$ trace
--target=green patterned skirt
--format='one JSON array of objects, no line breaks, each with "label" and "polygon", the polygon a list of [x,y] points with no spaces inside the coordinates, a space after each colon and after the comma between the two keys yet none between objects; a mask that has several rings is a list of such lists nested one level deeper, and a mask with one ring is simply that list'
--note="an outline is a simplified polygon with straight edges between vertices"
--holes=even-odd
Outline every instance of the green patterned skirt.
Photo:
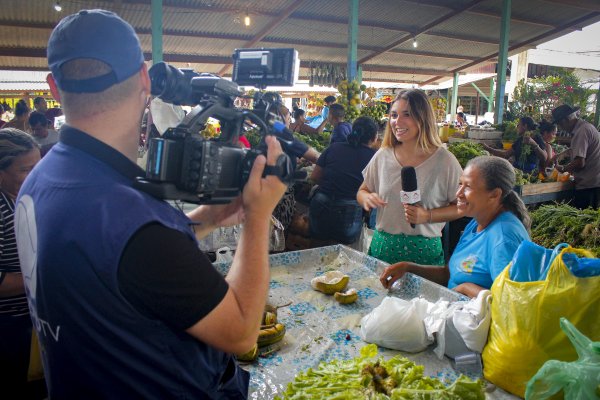
[{"label": "green patterned skirt", "polygon": [[444,265],[445,261],[441,238],[437,237],[411,236],[403,234],[391,234],[386,232],[375,230],[368,253],[369,255],[386,262],[392,264],[402,261],[408,261],[424,265]]}]

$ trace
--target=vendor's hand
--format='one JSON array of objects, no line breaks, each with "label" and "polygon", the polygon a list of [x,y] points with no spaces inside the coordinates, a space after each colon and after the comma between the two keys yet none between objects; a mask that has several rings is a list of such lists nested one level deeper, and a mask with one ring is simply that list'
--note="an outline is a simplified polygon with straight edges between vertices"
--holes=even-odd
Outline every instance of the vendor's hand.
[{"label": "vendor's hand", "polygon": [[525,136],[523,140],[525,144],[533,145],[537,145],[537,144],[533,138],[529,136]]},{"label": "vendor's hand", "polygon": [[469,282],[465,282],[454,287],[453,290],[457,292],[465,295],[468,297],[473,298],[477,297],[478,293],[482,290],[486,289],[476,284]]},{"label": "vendor's hand", "polygon": [[247,183],[244,188],[242,195],[244,212],[246,217],[250,217],[250,215],[258,215],[259,217],[268,218],[272,213],[275,207],[288,187],[277,176],[273,175],[262,176],[266,164],[271,165],[275,165],[277,159],[283,152],[279,142],[274,136],[268,135],[265,140],[268,147],[266,160],[263,155],[259,155],[256,159],[253,166]]},{"label": "vendor's hand", "polygon": [[380,281],[385,289],[390,289],[394,282],[401,278],[407,272],[409,272],[410,263],[406,262],[400,262],[386,267],[382,274],[380,276]]},{"label": "vendor's hand", "polygon": [[403,203],[404,208],[405,212],[405,217],[408,222],[414,224],[422,224],[429,223],[430,211],[425,209],[421,206],[417,206],[406,203]]},{"label": "vendor's hand", "polygon": [[366,211],[370,211],[373,209],[387,205],[387,201],[386,203],[383,199],[381,199],[377,193],[372,192],[365,196],[365,197],[363,201],[363,209]]}]

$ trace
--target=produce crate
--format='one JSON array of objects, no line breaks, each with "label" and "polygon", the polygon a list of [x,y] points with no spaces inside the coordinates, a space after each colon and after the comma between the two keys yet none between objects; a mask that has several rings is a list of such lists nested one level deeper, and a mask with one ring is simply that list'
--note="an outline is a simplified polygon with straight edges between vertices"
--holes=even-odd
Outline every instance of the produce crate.
[{"label": "produce crate", "polygon": [[468,138],[475,139],[485,139],[490,140],[501,139],[504,132],[496,130],[480,129],[470,129],[467,134]]},{"label": "produce crate", "polygon": [[569,181],[567,182],[552,182],[528,184],[515,187],[515,191],[520,195],[525,204],[530,204],[550,201],[569,200],[573,198],[575,186],[573,181]]}]

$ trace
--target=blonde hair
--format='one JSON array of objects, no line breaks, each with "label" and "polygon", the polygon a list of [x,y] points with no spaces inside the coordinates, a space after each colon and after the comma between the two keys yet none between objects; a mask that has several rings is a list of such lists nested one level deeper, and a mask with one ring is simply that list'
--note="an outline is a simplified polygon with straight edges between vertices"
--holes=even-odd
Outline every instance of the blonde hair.
[{"label": "blonde hair", "polygon": [[[408,105],[408,110],[410,117],[414,119],[418,127],[418,131],[417,143],[424,151],[429,152],[431,147],[436,148],[440,147],[442,143],[439,137],[436,121],[432,106],[429,102],[428,98],[424,91],[417,89],[407,89],[399,93],[394,100],[392,104],[404,99]],[[394,147],[398,142],[392,130],[388,119],[381,147]]]}]

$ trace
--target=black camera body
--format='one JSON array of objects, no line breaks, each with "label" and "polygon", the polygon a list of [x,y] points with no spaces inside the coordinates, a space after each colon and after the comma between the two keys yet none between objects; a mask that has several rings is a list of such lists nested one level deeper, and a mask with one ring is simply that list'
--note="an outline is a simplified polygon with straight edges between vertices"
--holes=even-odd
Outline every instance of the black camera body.
[{"label": "black camera body", "polygon": [[[255,110],[239,109],[234,106],[234,99],[242,94],[237,84],[210,74],[199,74],[190,69],[179,69],[164,63],[158,63],[149,70],[152,94],[171,104],[182,105],[195,105],[178,126],[169,129],[160,137],[150,139],[148,147],[148,158],[145,178],[136,180],[135,187],[159,198],[202,204],[227,203],[239,195],[247,181],[255,159],[260,154],[266,154],[265,134],[278,134],[271,125],[273,117],[272,109],[280,106],[281,98],[276,94],[259,92],[255,96]],[[251,150],[238,147],[238,140],[246,120],[259,127],[262,136],[261,145]],[[277,175],[283,182],[290,184],[293,179],[293,173],[289,155],[278,159],[276,167],[267,167],[266,173]],[[205,127],[209,117],[219,119],[221,126],[221,135],[216,138],[206,139],[200,133]],[[291,142],[282,137],[278,137],[285,153]],[[256,80],[256,86],[264,86],[263,80]],[[236,62],[245,59],[237,57]]]}]

